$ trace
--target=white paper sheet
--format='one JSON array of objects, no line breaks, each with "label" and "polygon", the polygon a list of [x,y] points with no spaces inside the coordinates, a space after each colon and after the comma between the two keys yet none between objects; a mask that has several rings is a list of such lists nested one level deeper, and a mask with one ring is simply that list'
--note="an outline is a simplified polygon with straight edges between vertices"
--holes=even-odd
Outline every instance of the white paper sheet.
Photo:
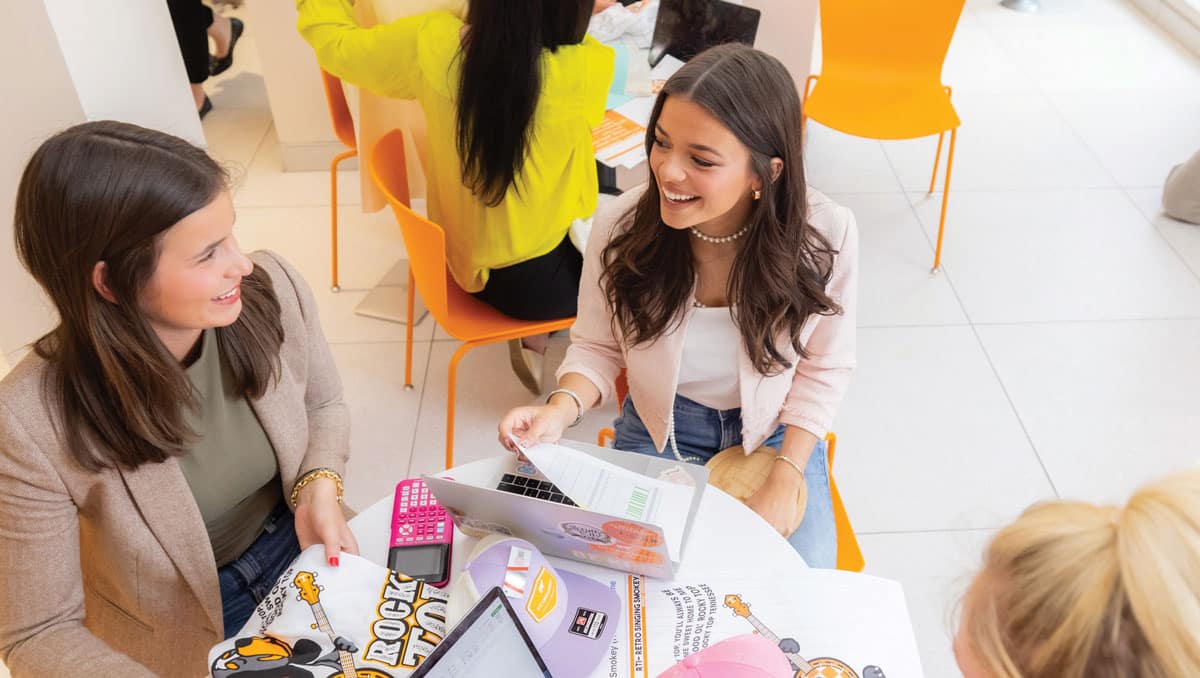
[{"label": "white paper sheet", "polygon": [[689,487],[654,479],[567,447],[549,444],[540,444],[523,450],[526,457],[567,496],[585,509],[662,526],[671,559],[678,562],[682,551],[682,542],[694,490]]}]

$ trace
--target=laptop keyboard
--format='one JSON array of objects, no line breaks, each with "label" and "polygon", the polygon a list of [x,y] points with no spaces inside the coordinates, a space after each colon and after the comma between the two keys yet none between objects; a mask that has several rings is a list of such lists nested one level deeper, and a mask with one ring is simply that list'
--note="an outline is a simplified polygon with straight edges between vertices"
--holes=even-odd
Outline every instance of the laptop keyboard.
[{"label": "laptop keyboard", "polygon": [[549,481],[505,472],[502,477],[497,489],[507,492],[545,500],[570,506],[577,506],[572,500],[562,493],[560,489]]}]

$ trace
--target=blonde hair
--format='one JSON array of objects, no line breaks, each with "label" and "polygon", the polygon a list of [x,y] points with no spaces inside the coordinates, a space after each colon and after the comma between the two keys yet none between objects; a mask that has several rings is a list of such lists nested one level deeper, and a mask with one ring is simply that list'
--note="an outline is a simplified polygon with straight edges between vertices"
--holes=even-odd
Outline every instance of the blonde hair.
[{"label": "blonde hair", "polygon": [[1188,470],[1138,490],[1124,508],[1098,506],[1081,502],[1051,502],[1033,506],[995,536],[986,552],[982,571],[965,595],[962,636],[977,662],[996,678],[1167,678],[1200,676],[1200,470]]}]

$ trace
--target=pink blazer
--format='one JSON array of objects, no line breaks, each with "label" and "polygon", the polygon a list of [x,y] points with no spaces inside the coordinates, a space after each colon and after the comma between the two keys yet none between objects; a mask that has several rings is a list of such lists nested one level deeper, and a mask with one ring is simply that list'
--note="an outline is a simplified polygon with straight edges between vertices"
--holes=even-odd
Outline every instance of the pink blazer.
[{"label": "pink blazer", "polygon": [[[738,374],[742,411],[744,448],[749,451],[758,448],[781,423],[805,429],[820,438],[829,430],[855,364],[856,340],[857,234],[853,213],[813,189],[808,189],[809,221],[838,251],[826,292],[844,309],[842,314],[834,316],[811,315],[802,330],[802,341],[810,357],[800,360],[788,341],[780,341],[781,353],[794,366],[776,375],[765,377],[756,371],[744,350],[740,355]],[[638,187],[601,206],[596,213],[586,252],[580,287],[577,319],[571,331],[572,342],[556,375],[574,372],[585,376],[600,389],[602,403],[612,397],[620,369],[626,368],[630,395],[659,452],[664,449],[678,381],[683,345],[691,314],[687,311],[676,328],[653,343],[629,347],[614,335],[610,321],[612,313],[600,286],[601,254],[622,216],[635,205],[645,188]]]}]

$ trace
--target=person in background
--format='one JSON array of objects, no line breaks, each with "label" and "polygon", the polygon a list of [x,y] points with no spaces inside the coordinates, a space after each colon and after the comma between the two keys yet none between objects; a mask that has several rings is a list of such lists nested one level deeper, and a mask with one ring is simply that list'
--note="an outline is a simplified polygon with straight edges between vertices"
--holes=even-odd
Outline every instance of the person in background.
[{"label": "person in background", "polygon": [[983,565],[964,598],[954,651],[965,678],[1171,678],[1200,675],[1200,470],[1190,469],[1139,489],[1124,506],[1101,506],[1077,501],[1056,501],[1035,505],[995,535],[985,553]]},{"label": "person in background", "polygon": [[[209,77],[219,75],[232,65],[234,47],[245,29],[241,19],[225,17],[215,13],[200,0],[167,0],[172,21],[187,73],[197,111],[202,120],[211,110],[213,105],[201,86]],[[209,53],[209,37],[217,49],[215,54]]]},{"label": "person in background", "polygon": [[343,513],[341,477],[349,452],[349,419],[336,366],[323,336],[311,291],[293,268],[273,253],[243,254],[232,232],[235,216],[225,173],[204,151],[167,134],[120,122],[82,123],[49,139],[34,153],[20,180],[14,224],[18,257],[55,305],[60,321],[0,383],[0,658],[16,678],[31,676],[193,676],[205,673],[209,648],[241,629],[273,584],[304,547],[319,543],[332,566],[342,550],[358,553]]},{"label": "person in background", "polygon": [[1200,151],[1197,151],[1188,161],[1174,167],[1169,174],[1165,182],[1162,203],[1164,211],[1174,219],[1200,225]]},{"label": "person in background", "polygon": [[544,406],[514,408],[499,422],[501,444],[515,450],[510,434],[527,444],[555,441],[587,411],[612,396],[619,372],[625,368],[630,392],[615,423],[615,449],[651,454],[671,453],[679,460],[705,463],[720,451],[740,444],[747,454],[764,445],[780,451],[769,477],[745,503],[788,539],[812,567],[836,565],[836,538],[823,437],[828,432],[855,363],[857,237],[853,214],[805,185],[801,147],[799,95],[788,71],[775,57],[739,44],[711,48],[691,60],[667,81],[653,108],[645,140],[651,181],[604,205],[598,212],[586,251],[578,314],[556,389]]},{"label": "person in background", "polygon": [[[321,67],[339,78],[385,96],[418,100],[428,122],[427,199],[429,217],[446,229],[448,265],[457,284],[503,313],[520,319],[543,320],[575,316],[582,257],[567,237],[573,221],[589,219],[598,205],[598,183],[590,128],[601,123],[614,68],[614,51],[585,34],[595,0],[518,0],[470,3],[465,22],[447,12],[429,12],[366,29],[357,26],[348,0],[298,0],[298,29],[313,48]],[[529,390],[540,394],[545,337],[509,344],[514,371]]]}]

